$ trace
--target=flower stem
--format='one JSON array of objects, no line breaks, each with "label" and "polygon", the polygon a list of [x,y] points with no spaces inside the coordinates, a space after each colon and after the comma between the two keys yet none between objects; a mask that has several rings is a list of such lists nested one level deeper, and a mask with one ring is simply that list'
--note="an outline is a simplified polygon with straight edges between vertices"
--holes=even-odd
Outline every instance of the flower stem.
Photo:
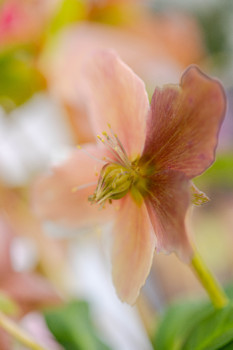
[{"label": "flower stem", "polygon": [[19,342],[31,349],[36,350],[46,350],[45,348],[36,343],[32,337],[30,336],[13,321],[1,312],[0,313],[0,326],[8,333],[12,336]]},{"label": "flower stem", "polygon": [[223,290],[214,277],[208,269],[200,256],[196,251],[191,261],[191,266],[194,270],[199,280],[205,289],[209,296],[215,308],[222,308],[228,303],[228,299]]}]

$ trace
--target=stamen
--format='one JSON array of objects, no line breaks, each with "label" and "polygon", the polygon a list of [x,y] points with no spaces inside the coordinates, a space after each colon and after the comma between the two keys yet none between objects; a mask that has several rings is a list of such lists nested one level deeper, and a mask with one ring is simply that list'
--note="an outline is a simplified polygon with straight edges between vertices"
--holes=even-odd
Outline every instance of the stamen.
[{"label": "stamen", "polygon": [[71,192],[74,193],[79,190],[81,190],[92,186],[97,185],[97,181],[93,181],[95,182],[92,182],[78,186],[72,188]]},{"label": "stamen", "polygon": [[[96,188],[93,194],[88,197],[89,202],[92,204],[96,203],[100,205],[101,208],[103,208],[106,202],[112,203],[112,201],[123,198],[136,185],[139,192],[142,186],[141,184],[144,180],[139,181],[141,175],[138,167],[136,170],[136,164],[134,160],[133,164],[128,157],[126,152],[121,142],[118,137],[111,128],[110,124],[107,124],[112,134],[109,134],[104,130],[101,135],[97,135],[97,137],[108,149],[112,153],[114,157],[112,160],[109,156],[105,156],[101,159],[106,163],[103,167],[100,172]],[[138,183],[140,183],[140,188],[138,184]]]},{"label": "stamen", "polygon": [[105,160],[111,163],[114,163],[117,162],[109,157],[105,157]]},{"label": "stamen", "polygon": [[[99,137],[97,136],[105,145],[118,161],[121,165],[124,165],[124,163],[122,159],[118,153],[114,150],[110,142],[108,140],[107,143]],[[114,161],[110,160],[112,161],[110,162],[116,162]]]},{"label": "stamen", "polygon": [[108,122],[108,126],[112,134],[116,139],[122,151],[127,158],[128,158],[125,150],[121,142],[116,133],[114,133],[112,129],[110,124]]},{"label": "stamen", "polygon": [[81,145],[77,145],[76,147],[83,152],[90,158],[96,161],[101,163],[105,163],[106,162],[102,159],[100,159],[96,157],[90,153],[84,148],[81,147]]},{"label": "stamen", "polygon": [[110,130],[113,137],[110,137],[106,131],[103,131],[102,134],[105,138],[107,140],[105,140],[99,135],[97,136],[101,142],[103,142],[109,149],[114,155],[116,157],[120,164],[125,166],[125,165],[129,167],[131,166],[131,162],[130,162],[122,144],[116,134],[114,134],[111,128],[110,124],[108,124],[108,126]]},{"label": "stamen", "polygon": [[100,135],[97,135],[97,138],[103,143],[105,143],[105,140],[103,138],[102,139]]}]

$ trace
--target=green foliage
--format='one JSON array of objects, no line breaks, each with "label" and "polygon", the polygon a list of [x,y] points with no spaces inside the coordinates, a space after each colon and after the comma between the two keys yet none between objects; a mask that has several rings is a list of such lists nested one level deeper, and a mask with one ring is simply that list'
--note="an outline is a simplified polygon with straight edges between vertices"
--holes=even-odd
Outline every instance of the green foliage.
[{"label": "green foliage", "polygon": [[[159,324],[156,334],[153,340],[154,349],[165,350],[218,350],[222,349],[227,350],[233,349],[233,304],[231,301],[224,309],[215,309],[207,302],[189,302],[181,302],[171,306],[167,309]],[[233,288],[230,287],[226,290],[229,297],[233,297]]]},{"label": "green foliage", "polygon": [[228,343],[226,346],[225,346],[220,349],[222,350],[232,350],[233,348],[233,342]]},{"label": "green foliage", "polygon": [[224,20],[226,17],[225,11],[223,11],[223,6],[215,6],[210,11],[199,14],[198,18],[203,30],[203,32],[207,48],[208,48],[211,54],[216,54],[220,53],[224,51],[227,45],[227,37],[225,28],[223,25]]},{"label": "green foliage", "polygon": [[216,160],[213,164],[204,174],[199,177],[195,179],[195,183],[197,186],[201,186],[204,184],[208,185],[208,187],[213,186],[217,186],[223,188],[229,189],[233,189],[233,159],[232,152],[229,153],[223,154],[222,154],[218,156]]},{"label": "green foliage", "polygon": [[110,348],[101,341],[98,337],[97,332],[95,328],[91,319],[89,311],[89,307],[87,303],[83,301],[73,301],[65,305],[58,308],[47,310],[44,314],[46,322],[50,330],[53,334],[57,341],[67,350],[110,350]]},{"label": "green foliage", "polygon": [[27,101],[35,92],[44,88],[45,86],[45,79],[36,67],[35,60],[34,49],[31,47],[22,46],[18,47],[12,47],[0,52],[0,103],[4,109],[8,112]]},{"label": "green foliage", "polygon": [[182,347],[187,337],[192,331],[196,324],[198,324],[201,319],[208,314],[209,310],[212,307],[208,304],[198,303],[199,302],[186,301],[185,303],[181,302],[171,305],[166,311],[160,323],[154,339],[153,340],[154,348],[161,350],[178,350],[182,349]]},{"label": "green foliage", "polygon": [[216,310],[212,310],[195,325],[194,328],[187,338],[185,344],[182,349],[185,350],[190,350],[194,349],[199,350],[215,350],[220,349],[227,344],[233,340],[233,305],[232,304],[222,309]]}]

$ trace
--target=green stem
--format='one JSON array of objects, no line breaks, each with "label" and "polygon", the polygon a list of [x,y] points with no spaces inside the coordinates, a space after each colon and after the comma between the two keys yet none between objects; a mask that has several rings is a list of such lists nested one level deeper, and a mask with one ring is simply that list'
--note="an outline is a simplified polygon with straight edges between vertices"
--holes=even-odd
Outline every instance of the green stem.
[{"label": "green stem", "polygon": [[209,296],[215,308],[222,308],[228,303],[228,299],[223,290],[218,283],[206,266],[199,254],[196,251],[191,261],[191,266],[194,270],[199,280],[202,284]]},{"label": "green stem", "polygon": [[45,348],[36,343],[32,337],[30,336],[13,321],[1,312],[0,313],[0,326],[8,333],[12,336],[19,342],[31,349],[36,350],[46,350]]}]

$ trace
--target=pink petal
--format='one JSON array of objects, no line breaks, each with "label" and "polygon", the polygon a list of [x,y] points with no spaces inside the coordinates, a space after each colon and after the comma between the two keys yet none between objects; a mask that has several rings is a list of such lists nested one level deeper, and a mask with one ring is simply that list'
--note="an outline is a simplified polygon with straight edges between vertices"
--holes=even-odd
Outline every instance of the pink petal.
[{"label": "pink petal", "polygon": [[3,350],[11,350],[12,348],[12,339],[8,334],[7,332],[2,329],[0,329],[0,349]]},{"label": "pink petal", "polygon": [[146,118],[149,108],[149,104],[144,84],[139,77],[136,76],[129,67],[124,64],[113,52],[109,51],[99,50],[94,53],[88,61],[86,68],[87,70],[87,87],[89,95],[89,104],[91,121],[97,134],[108,130],[108,123],[112,126],[113,132],[117,134],[123,145],[127,153],[131,157],[136,157],[141,153],[145,138],[145,126]]},{"label": "pink petal", "polygon": [[7,274],[12,272],[11,258],[10,255],[10,249],[13,237],[13,233],[11,228],[9,224],[5,218],[1,216],[0,219],[0,282]]},{"label": "pink petal", "polygon": [[192,248],[187,233],[185,225],[185,220],[190,201],[190,183],[183,173],[170,170],[155,174],[151,180],[150,194],[146,200],[146,204],[149,214],[157,239],[157,243],[158,251],[175,252],[184,260],[188,261],[192,255]]},{"label": "pink petal", "polygon": [[122,201],[119,210],[114,228],[114,235],[112,259],[112,269],[113,281],[120,299],[130,304],[133,304],[138,296],[140,289],[144,284],[150,270],[155,247],[155,243],[156,239],[152,229],[144,202],[140,207],[132,199],[130,195],[127,195]]},{"label": "pink petal", "polygon": [[56,291],[53,287],[46,279],[39,275],[34,273],[25,273],[15,273],[9,274],[7,278],[2,282],[1,287],[11,298],[17,302],[24,312],[27,312],[39,307],[47,305],[56,304],[62,302]]},{"label": "pink petal", "polygon": [[[54,167],[52,174],[40,178],[35,184],[32,192],[32,203],[37,214],[41,219],[54,221],[69,226],[81,227],[102,221],[107,219],[109,214],[115,210],[108,207],[102,210],[98,205],[91,205],[87,197],[95,192],[96,184],[86,187],[86,185],[98,181],[98,176],[104,163],[91,158],[81,150],[76,150],[70,159],[58,167]],[[101,160],[106,153],[103,149],[92,146],[88,146],[83,150],[86,150],[95,157]],[[73,193],[73,188],[83,186],[85,187]]]},{"label": "pink petal", "polygon": [[183,74],[180,86],[176,85],[167,85],[162,89],[156,89],[153,96],[151,106],[151,112],[148,120],[146,145],[143,152],[145,157],[151,158],[152,157],[157,168],[161,169],[168,168],[184,172],[190,178],[201,174],[206,168],[210,166],[214,159],[218,133],[225,111],[225,95],[221,84],[217,81],[206,76],[196,66],[192,66]]}]

